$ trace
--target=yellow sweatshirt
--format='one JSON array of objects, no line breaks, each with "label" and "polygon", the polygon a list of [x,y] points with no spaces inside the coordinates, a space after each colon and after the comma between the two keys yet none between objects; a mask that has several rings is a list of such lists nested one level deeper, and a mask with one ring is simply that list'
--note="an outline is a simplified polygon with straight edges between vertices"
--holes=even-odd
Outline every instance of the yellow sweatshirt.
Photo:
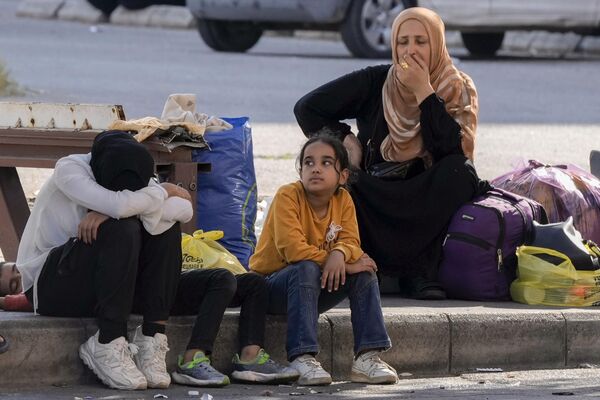
[{"label": "yellow sweatshirt", "polygon": [[267,275],[277,271],[290,264],[305,260],[311,260],[322,266],[325,262],[330,251],[339,250],[343,252],[346,263],[356,262],[363,253],[361,249],[355,210],[351,197],[345,189],[340,189],[330,200],[326,217],[319,219],[309,204],[301,181],[283,186],[279,189],[272,202],[256,250],[250,261],[250,269],[259,273]]}]

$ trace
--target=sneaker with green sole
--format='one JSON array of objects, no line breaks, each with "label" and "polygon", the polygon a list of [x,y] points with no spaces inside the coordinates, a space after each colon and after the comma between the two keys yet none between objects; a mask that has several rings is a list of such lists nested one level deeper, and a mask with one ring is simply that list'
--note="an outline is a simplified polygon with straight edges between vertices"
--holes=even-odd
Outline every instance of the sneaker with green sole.
[{"label": "sneaker with green sole", "polygon": [[228,385],[230,381],[229,377],[216,370],[210,363],[210,359],[202,352],[197,352],[194,356],[193,360],[183,364],[183,357],[179,355],[176,371],[172,373],[172,377],[175,382],[179,384],[208,387],[220,387]]},{"label": "sneaker with green sole", "polygon": [[237,353],[232,360],[233,371],[231,375],[235,380],[252,383],[272,384],[275,383],[285,383],[294,381],[298,379],[299,373],[294,369],[280,364],[272,360],[269,355],[264,349],[260,349],[259,353],[255,359],[247,362],[241,361]]}]

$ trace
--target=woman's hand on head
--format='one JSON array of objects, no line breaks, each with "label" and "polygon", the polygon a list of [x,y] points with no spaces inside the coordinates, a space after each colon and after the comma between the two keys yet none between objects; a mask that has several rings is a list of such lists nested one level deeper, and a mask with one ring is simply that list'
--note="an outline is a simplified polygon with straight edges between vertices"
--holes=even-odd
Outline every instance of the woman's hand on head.
[{"label": "woman's hand on head", "polygon": [[356,169],[360,169],[362,158],[362,146],[360,142],[357,137],[353,134],[349,134],[344,137],[343,144],[346,149],[348,153],[350,165]]},{"label": "woman's hand on head", "polygon": [[340,286],[345,284],[346,274],[346,266],[343,253],[338,250],[332,250],[329,254],[324,266],[321,278],[321,287],[323,290],[326,286],[329,292],[336,291],[338,290]]},{"label": "woman's hand on head", "polygon": [[[401,60],[401,62],[396,68],[396,73],[400,82],[412,92],[417,98],[419,104],[434,91],[431,85],[428,68],[424,60],[418,55],[418,54],[404,56]],[[402,64],[407,67],[403,69]]]},{"label": "woman's hand on head", "polygon": [[346,264],[346,274],[355,274],[361,272],[370,272],[374,273],[377,272],[377,266],[374,260],[369,257],[367,253],[365,253],[354,263],[350,263]]},{"label": "woman's hand on head", "polygon": [[77,237],[85,243],[90,244],[97,239],[97,234],[99,226],[110,217],[94,211],[90,211],[81,221],[78,227],[78,233]]},{"label": "woman's hand on head", "polygon": [[174,184],[166,182],[160,184],[167,192],[169,197],[178,197],[182,198],[191,202],[191,196],[189,192],[185,189],[184,188]]}]

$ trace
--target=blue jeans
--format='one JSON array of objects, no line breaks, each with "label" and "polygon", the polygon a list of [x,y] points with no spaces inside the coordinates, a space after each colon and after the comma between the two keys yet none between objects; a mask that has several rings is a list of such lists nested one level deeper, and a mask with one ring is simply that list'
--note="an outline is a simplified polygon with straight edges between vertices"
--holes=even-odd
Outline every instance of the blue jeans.
[{"label": "blue jeans", "polygon": [[387,349],[391,347],[391,342],[387,334],[382,314],[377,277],[374,273],[364,272],[346,276],[346,283],[336,291],[330,292],[320,287],[321,271],[319,265],[311,261],[303,261],[290,265],[270,275],[266,279],[270,295],[268,313],[273,314],[287,314],[287,358],[291,360],[300,355],[309,353],[316,354],[320,351],[317,339],[318,315],[332,308],[347,297],[350,301],[351,317],[354,339],[354,349],[355,355],[364,350],[377,349]]}]

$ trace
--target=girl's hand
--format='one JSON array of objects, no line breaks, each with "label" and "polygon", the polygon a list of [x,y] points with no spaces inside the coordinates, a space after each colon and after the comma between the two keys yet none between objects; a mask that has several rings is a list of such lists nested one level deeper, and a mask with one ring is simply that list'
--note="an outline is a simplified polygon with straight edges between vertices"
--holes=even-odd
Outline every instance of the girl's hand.
[{"label": "girl's hand", "polygon": [[338,250],[332,250],[330,253],[325,263],[322,274],[321,281],[321,288],[323,289],[327,284],[327,289],[329,292],[338,290],[340,286],[345,284],[346,272],[346,265],[344,259],[344,254]]},{"label": "girl's hand", "polygon": [[78,227],[78,239],[82,241],[87,244],[91,244],[97,238],[97,234],[99,226],[110,217],[94,211],[90,211],[81,221]]},{"label": "girl's hand", "polygon": [[346,274],[355,274],[361,272],[370,272],[374,273],[377,272],[377,266],[373,259],[372,259],[365,253],[354,263],[350,263],[346,264]]},{"label": "girl's hand", "polygon": [[[419,104],[434,91],[431,85],[429,72],[424,60],[417,54],[403,56],[400,64],[396,69],[396,73],[400,82],[412,92],[417,98]],[[402,64],[407,67],[403,69]]]}]

